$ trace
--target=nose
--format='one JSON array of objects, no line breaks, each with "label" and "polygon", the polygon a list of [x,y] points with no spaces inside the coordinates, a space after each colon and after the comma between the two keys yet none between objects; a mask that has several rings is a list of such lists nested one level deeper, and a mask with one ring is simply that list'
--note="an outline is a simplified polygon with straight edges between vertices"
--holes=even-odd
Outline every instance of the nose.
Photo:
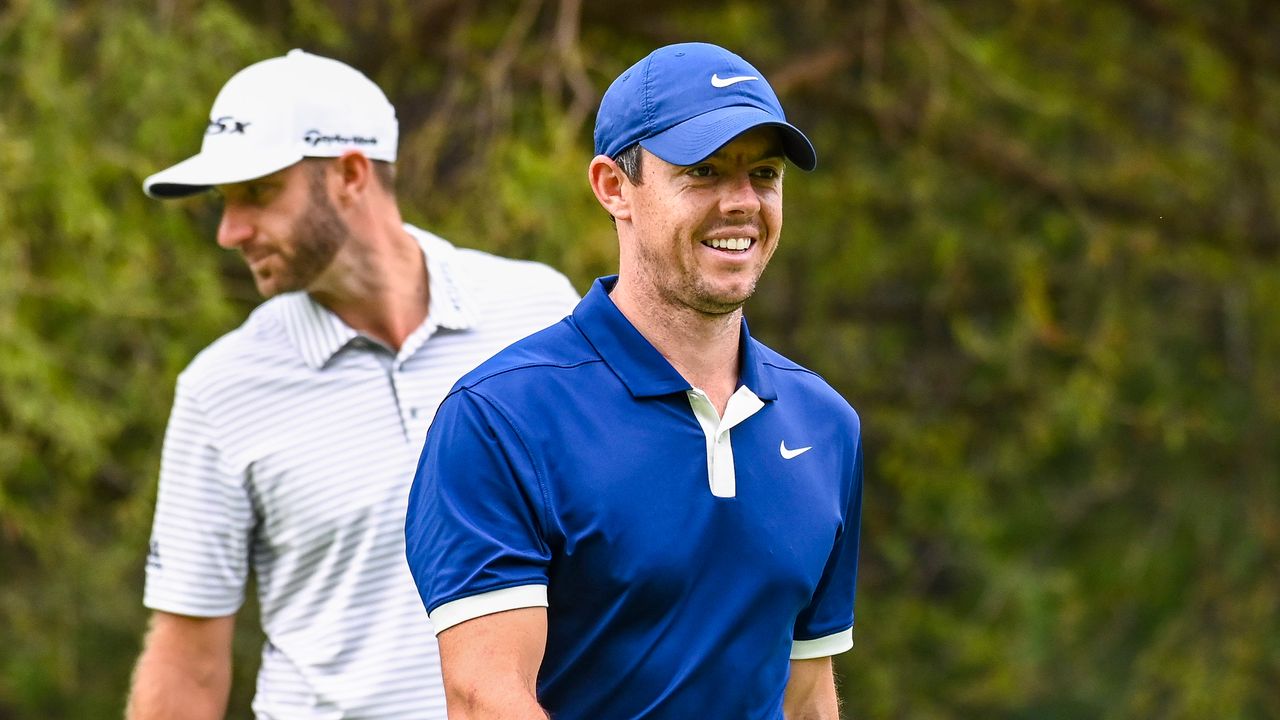
[{"label": "nose", "polygon": [[254,227],[251,214],[247,209],[227,201],[224,207],[217,231],[217,241],[220,246],[226,249],[235,249],[250,239],[254,233]]},{"label": "nose", "polygon": [[743,215],[751,217],[757,214],[761,207],[761,201],[757,189],[753,183],[750,173],[744,172],[734,174],[725,178],[726,187],[721,203],[723,212],[727,214]]}]

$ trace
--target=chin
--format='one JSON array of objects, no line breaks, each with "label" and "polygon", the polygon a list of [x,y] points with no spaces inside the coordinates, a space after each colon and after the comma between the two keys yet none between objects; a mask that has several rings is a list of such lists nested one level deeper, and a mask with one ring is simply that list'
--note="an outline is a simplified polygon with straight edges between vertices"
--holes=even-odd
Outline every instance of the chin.
[{"label": "chin", "polygon": [[255,276],[255,282],[260,295],[265,298],[270,298],[278,295],[293,292],[308,290],[311,283],[293,273],[280,273],[276,272],[264,277]]},{"label": "chin", "polygon": [[293,288],[288,287],[281,283],[269,280],[256,282],[256,286],[259,293],[265,300],[287,292],[291,292]]},{"label": "chin", "polygon": [[698,311],[710,315],[725,315],[741,309],[748,296],[719,294],[721,295],[702,295],[693,305]]},{"label": "chin", "polygon": [[747,287],[736,287],[723,289],[717,292],[707,293],[705,297],[711,303],[735,309],[741,308],[749,298],[754,294],[755,287],[754,283]]}]

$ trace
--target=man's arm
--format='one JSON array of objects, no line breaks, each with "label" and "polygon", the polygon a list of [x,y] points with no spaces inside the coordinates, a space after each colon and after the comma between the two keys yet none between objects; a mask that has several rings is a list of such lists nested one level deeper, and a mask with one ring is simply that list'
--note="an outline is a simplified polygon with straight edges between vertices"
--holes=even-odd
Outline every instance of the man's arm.
[{"label": "man's arm", "polygon": [[542,607],[528,607],[481,616],[444,629],[438,636],[441,663],[449,717],[453,720],[546,720],[548,716],[536,700],[536,679],[545,648],[547,628],[546,609]]},{"label": "man's arm", "polygon": [[791,660],[790,673],[784,696],[784,717],[788,720],[839,720],[839,708],[832,665],[830,656],[821,658]]},{"label": "man's arm", "polygon": [[145,720],[180,717],[195,720],[224,718],[231,682],[232,641],[235,616],[199,618],[156,611],[153,615],[142,653],[135,668],[126,714],[127,720]]}]

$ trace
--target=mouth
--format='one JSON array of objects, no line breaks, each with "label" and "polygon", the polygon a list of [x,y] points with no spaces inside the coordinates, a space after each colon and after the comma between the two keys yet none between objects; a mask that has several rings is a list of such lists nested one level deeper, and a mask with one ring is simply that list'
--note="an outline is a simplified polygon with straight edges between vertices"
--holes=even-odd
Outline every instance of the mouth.
[{"label": "mouth", "polygon": [[272,254],[268,252],[263,252],[253,256],[245,255],[244,259],[250,271],[256,275],[265,276],[271,273],[269,260]]},{"label": "mouth", "polygon": [[703,245],[716,250],[733,253],[739,253],[747,251],[755,243],[754,239],[747,237],[739,237],[735,238],[725,238],[711,239],[702,241]]}]

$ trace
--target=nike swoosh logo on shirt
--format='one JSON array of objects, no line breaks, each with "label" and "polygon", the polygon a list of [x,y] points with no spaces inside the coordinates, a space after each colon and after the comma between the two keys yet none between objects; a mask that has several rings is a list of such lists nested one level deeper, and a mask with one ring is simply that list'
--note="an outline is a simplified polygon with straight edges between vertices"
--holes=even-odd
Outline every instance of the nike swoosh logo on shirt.
[{"label": "nike swoosh logo on shirt", "polygon": [[790,460],[806,452],[812,448],[812,446],[801,447],[793,450],[787,448],[784,440],[780,444],[779,452],[783,459]]},{"label": "nike swoosh logo on shirt", "polygon": [[717,88],[724,88],[742,82],[747,81],[758,80],[759,78],[755,76],[735,76],[721,79],[717,74],[713,74],[711,78],[711,84]]}]

